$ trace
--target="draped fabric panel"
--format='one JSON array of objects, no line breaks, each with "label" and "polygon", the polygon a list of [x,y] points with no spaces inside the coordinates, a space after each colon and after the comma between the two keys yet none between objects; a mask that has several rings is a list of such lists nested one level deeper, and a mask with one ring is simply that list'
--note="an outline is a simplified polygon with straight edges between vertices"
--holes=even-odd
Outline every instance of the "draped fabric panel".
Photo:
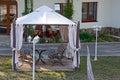
[{"label": "draped fabric panel", "polygon": [[[76,48],[76,37],[78,37],[76,36],[77,26],[72,26],[71,24],[68,28],[69,28],[69,43],[68,43],[70,47],[70,49],[72,50],[71,52],[72,52],[72,56],[73,56],[73,68],[75,68],[75,67],[79,67],[79,65],[77,65],[77,56],[76,53],[78,50],[79,54],[78,54],[78,64],[80,64],[80,52],[79,53],[80,45],[79,45],[79,48],[78,49]],[[80,44],[80,43],[79,43]]]},{"label": "draped fabric panel", "polygon": [[66,52],[65,56],[69,59],[69,58],[73,58],[72,57],[73,50],[71,48],[69,42],[67,45]]},{"label": "draped fabric panel", "polygon": [[22,46],[23,38],[23,25],[19,24],[18,26],[18,23],[15,27],[16,31],[16,37],[15,35],[16,39],[16,43],[14,44],[16,44],[16,48],[13,47],[13,23],[11,26],[11,34],[10,32],[11,40],[11,48],[15,50],[15,63],[18,63],[18,50],[20,50]]},{"label": "draped fabric panel", "polygon": [[[11,44],[10,42],[11,45],[10,45],[12,49],[13,50],[14,50],[13,41],[13,24],[15,23],[12,23],[11,26],[10,36],[11,36],[10,38],[11,42],[10,40]],[[12,58],[12,67],[13,65],[13,57]],[[13,54],[11,55],[13,56]]]},{"label": "draped fabric panel", "polygon": [[11,25],[10,37],[10,40],[11,44],[10,42],[11,46],[10,44],[11,48],[13,48],[13,22]]},{"label": "draped fabric panel", "polygon": [[22,46],[23,38],[23,28],[24,28],[22,24],[17,24],[16,29],[16,46],[17,50],[20,50]]},{"label": "draped fabric panel", "polygon": [[16,52],[15,57],[15,63],[18,63],[18,51],[21,49],[23,40],[23,25],[21,24],[17,24],[16,29],[16,49],[15,54]]},{"label": "draped fabric panel", "polygon": [[64,42],[68,42],[68,26],[59,26],[60,32],[61,37]]}]

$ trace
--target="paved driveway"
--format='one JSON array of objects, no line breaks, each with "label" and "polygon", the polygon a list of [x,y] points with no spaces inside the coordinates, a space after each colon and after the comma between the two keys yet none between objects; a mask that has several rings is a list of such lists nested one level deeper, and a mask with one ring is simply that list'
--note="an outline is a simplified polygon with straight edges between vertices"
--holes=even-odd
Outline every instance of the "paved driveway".
[{"label": "paved driveway", "polygon": [[[101,56],[120,56],[120,42],[105,42],[101,43],[98,43],[98,55]],[[10,46],[10,36],[2,35],[0,35],[0,54],[3,55],[11,55],[12,54]],[[90,52],[91,55],[94,56],[95,48],[95,43],[81,43],[81,48],[80,52],[82,56],[86,56],[87,54],[87,44],[89,46]]]}]

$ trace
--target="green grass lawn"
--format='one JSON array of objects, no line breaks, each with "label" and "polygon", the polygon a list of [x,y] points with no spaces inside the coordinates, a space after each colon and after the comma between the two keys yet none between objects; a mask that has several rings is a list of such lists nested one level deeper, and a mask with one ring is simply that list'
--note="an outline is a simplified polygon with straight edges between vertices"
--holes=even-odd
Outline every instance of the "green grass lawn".
[{"label": "green grass lawn", "polygon": [[[94,76],[95,76],[95,80],[120,80],[120,57],[98,57],[98,61],[94,61],[92,56],[91,58],[92,65]],[[78,71],[63,72],[63,71],[56,72],[56,71],[40,71],[35,72],[35,76],[36,80],[87,80],[87,72],[86,67],[87,69],[86,62],[86,57],[81,56],[83,57],[81,57],[81,61],[80,68],[79,67]],[[16,72],[12,71],[11,62],[11,56],[0,56],[0,80],[32,80],[32,72],[30,71],[22,71]]]}]

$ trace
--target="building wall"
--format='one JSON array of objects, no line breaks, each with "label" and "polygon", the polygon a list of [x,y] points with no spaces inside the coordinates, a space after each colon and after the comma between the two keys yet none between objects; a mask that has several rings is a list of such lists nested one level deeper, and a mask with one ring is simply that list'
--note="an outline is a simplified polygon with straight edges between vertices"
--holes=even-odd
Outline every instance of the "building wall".
[{"label": "building wall", "polygon": [[[99,25],[103,27],[108,27],[111,26],[111,8],[110,8],[111,7],[111,0],[82,0],[82,2],[98,2],[98,9],[97,9],[98,11],[97,11],[97,22],[87,22],[87,23],[81,23],[81,28],[92,28],[94,25]],[[81,14],[81,12],[79,14]],[[81,4],[82,4],[82,3]],[[81,8],[80,8],[81,9]],[[80,11],[81,11],[81,10]],[[81,20],[81,19],[80,20]]]},{"label": "building wall", "polygon": [[[43,0],[45,1],[41,0],[32,0],[35,2],[33,4],[33,8],[34,10],[40,7],[41,6],[46,5],[51,8],[54,9],[54,3],[65,3],[65,0]],[[22,12],[24,11],[24,0],[17,0],[18,4],[18,17],[22,16]]]},{"label": "building wall", "polygon": [[116,28],[120,28],[120,3],[119,5],[120,1],[120,0],[111,0],[112,2],[111,14],[112,13],[111,15],[112,17],[111,21],[112,19],[111,23],[113,24],[111,26]]},{"label": "building wall", "polygon": [[34,0],[34,9],[39,8],[41,6],[46,5],[51,8],[54,9],[54,4],[57,3],[65,3],[65,0],[43,0],[45,1],[41,0]]},{"label": "building wall", "polygon": [[24,12],[24,0],[16,0],[18,3],[18,17],[21,17],[22,15],[23,10]]},{"label": "building wall", "polygon": [[[92,28],[92,26],[97,25],[99,25],[103,27],[120,27],[119,24],[120,24],[119,20],[120,22],[120,15],[119,17],[120,12],[118,8],[119,8],[119,6],[120,0],[73,0],[73,4],[74,4],[73,8],[74,12],[73,17],[73,21],[77,23],[79,21],[81,22],[80,24],[80,28]],[[97,17],[97,22],[92,22],[82,23],[81,20],[82,13],[81,15],[81,13],[82,9],[81,11],[82,7],[82,2],[98,2]],[[65,3],[65,0],[34,0],[34,10],[39,7],[43,5],[46,5],[52,8],[53,10],[54,8],[54,3]],[[19,13],[18,15],[19,17],[23,15],[20,14],[24,11],[24,1],[22,0],[18,0],[18,9]]]}]

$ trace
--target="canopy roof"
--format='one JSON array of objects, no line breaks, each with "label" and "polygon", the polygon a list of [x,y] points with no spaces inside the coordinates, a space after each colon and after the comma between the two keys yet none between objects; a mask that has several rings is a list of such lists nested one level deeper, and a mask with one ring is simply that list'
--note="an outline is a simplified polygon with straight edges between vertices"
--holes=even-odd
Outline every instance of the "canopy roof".
[{"label": "canopy roof", "polygon": [[16,23],[17,24],[23,24],[30,25],[28,24],[35,25],[33,24],[46,25],[75,25],[75,23],[68,19],[56,12],[52,9],[46,6],[43,6],[39,8],[34,11],[33,12],[19,18],[17,18]]}]

